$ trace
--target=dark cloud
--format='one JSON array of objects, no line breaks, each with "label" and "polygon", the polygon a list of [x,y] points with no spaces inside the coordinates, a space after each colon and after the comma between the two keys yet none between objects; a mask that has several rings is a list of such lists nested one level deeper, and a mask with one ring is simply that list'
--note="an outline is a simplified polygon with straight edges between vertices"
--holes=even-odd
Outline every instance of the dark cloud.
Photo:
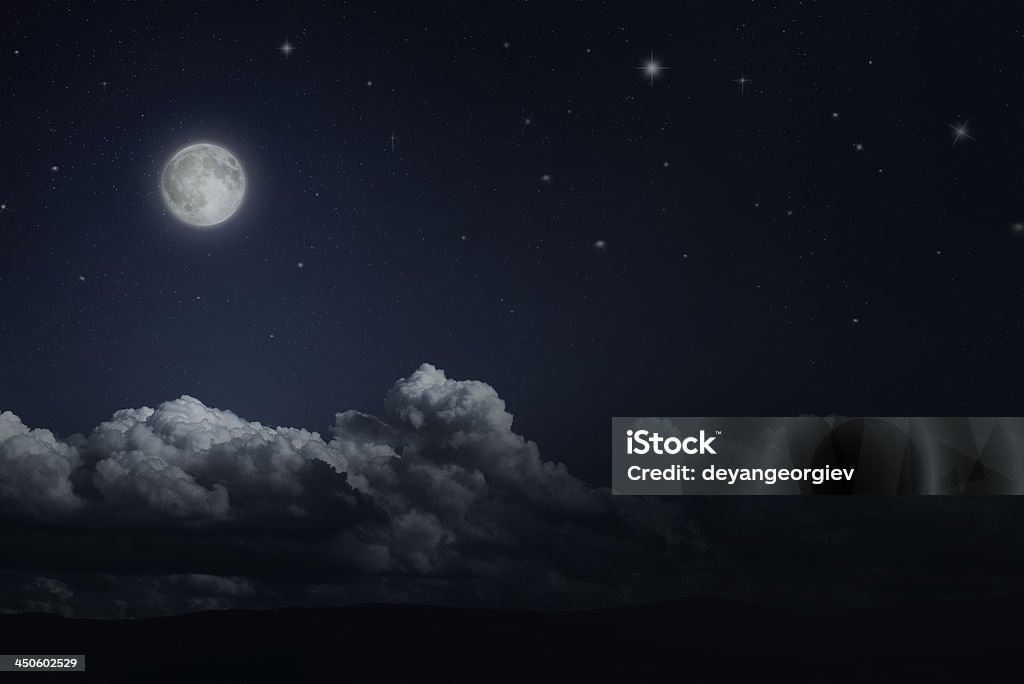
[{"label": "dark cloud", "polygon": [[73,493],[71,474],[82,463],[76,448],[58,440],[49,430],[34,430],[27,428],[17,416],[9,412],[2,412],[0,416],[0,505],[4,510],[42,516],[53,514],[68,514],[76,510],[83,501]]},{"label": "dark cloud", "polygon": [[[429,597],[440,602],[461,591],[495,600],[559,601],[605,593],[610,578],[623,571],[622,597],[642,589],[642,576],[665,576],[665,557],[700,555],[702,542],[694,525],[637,501],[632,506],[571,476],[562,464],[542,460],[537,445],[512,431],[512,416],[493,388],[482,382],[453,380],[427,363],[391,388],[382,418],[352,411],[339,413],[327,437],[303,429],[267,427],[185,396],[153,408],[123,409],[89,433],[59,440],[46,430],[30,430],[9,412],[0,417],[0,503],[7,515],[1,531],[10,553],[8,583],[19,582],[6,609],[41,609],[47,605],[96,612],[106,595],[118,615],[197,608],[363,598]],[[631,566],[639,558],[650,558],[650,569],[637,573]],[[68,594],[45,590],[50,586],[67,586]]]}]

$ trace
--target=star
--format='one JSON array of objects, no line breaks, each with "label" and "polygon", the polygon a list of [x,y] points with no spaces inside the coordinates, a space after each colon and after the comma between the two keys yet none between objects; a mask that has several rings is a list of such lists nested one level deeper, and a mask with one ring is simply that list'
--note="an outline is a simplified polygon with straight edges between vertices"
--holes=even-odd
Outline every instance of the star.
[{"label": "star", "polygon": [[732,81],[737,84],[739,88],[741,95],[745,94],[745,89],[746,85],[753,82],[752,79],[749,79],[742,75],[738,78]]},{"label": "star", "polygon": [[659,76],[661,71],[670,68],[663,65],[654,57],[653,50],[648,60],[641,67],[634,67],[638,70],[642,71],[645,76],[649,78],[651,87],[653,87],[655,78]]},{"label": "star", "polygon": [[51,171],[53,172],[57,172],[59,169],[60,168],[56,165],[54,165],[51,167]]},{"label": "star", "polygon": [[606,240],[600,239],[594,242],[594,248],[600,250],[605,251],[607,246]]},{"label": "star", "polygon": [[859,151],[857,152],[863,151],[864,147],[863,144],[858,142],[854,144],[854,147],[855,151]]},{"label": "star", "polygon": [[101,81],[100,84],[104,90],[104,92],[109,84],[108,82],[104,80],[105,81]]},{"label": "star", "polygon": [[545,174],[541,176],[541,181],[546,183],[550,183],[552,179],[551,175],[549,174]]},{"label": "star", "polygon": [[395,145],[397,138],[394,134],[393,132],[392,132],[389,138],[390,144],[390,149],[393,154],[395,150]]},{"label": "star", "polygon": [[503,44],[503,48],[506,49],[510,48],[510,42],[506,41]]},{"label": "star", "polygon": [[86,280],[86,278],[82,275],[81,274],[78,278],[79,281],[81,282],[85,282]]},{"label": "star", "polygon": [[839,114],[838,112],[832,112],[831,117],[833,119],[838,119],[840,115]]},{"label": "star", "polygon": [[304,268],[304,262],[300,262],[302,261],[296,263],[297,268],[302,269]]},{"label": "star", "polygon": [[278,49],[287,60],[290,55],[296,48],[286,39],[285,41]]},{"label": "star", "polygon": [[8,200],[4,200],[6,201],[0,202],[0,213],[10,212],[11,211],[8,206]]},{"label": "star", "polygon": [[1016,222],[1011,225],[1011,227],[1015,234],[1024,234],[1024,222]]},{"label": "star", "polygon": [[960,124],[955,125],[953,124],[946,124],[954,131],[954,135],[953,146],[962,139],[960,138],[966,138],[973,141],[975,139],[969,133],[967,127],[969,119]]}]

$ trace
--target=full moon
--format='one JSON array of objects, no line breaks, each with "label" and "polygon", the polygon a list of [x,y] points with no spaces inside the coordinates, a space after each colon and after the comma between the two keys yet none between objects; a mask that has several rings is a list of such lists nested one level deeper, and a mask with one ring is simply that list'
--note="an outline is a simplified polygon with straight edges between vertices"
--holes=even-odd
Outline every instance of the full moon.
[{"label": "full moon", "polygon": [[245,177],[240,163],[232,153],[216,144],[200,143],[188,146],[177,152],[164,168],[161,181],[161,193],[168,209],[179,219],[193,226],[210,227],[226,221],[237,211],[244,197],[246,186]]}]

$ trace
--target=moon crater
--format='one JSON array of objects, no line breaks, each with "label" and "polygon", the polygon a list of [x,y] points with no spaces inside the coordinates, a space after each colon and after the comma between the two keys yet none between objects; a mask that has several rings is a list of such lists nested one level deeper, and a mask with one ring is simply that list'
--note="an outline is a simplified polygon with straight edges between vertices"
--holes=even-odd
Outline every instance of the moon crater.
[{"label": "moon crater", "polygon": [[237,211],[243,199],[246,188],[245,176],[240,163],[232,153],[220,146],[207,143],[199,143],[183,148],[174,155],[164,168],[161,180],[161,193],[167,207],[175,217],[193,226],[210,227],[226,221]]}]

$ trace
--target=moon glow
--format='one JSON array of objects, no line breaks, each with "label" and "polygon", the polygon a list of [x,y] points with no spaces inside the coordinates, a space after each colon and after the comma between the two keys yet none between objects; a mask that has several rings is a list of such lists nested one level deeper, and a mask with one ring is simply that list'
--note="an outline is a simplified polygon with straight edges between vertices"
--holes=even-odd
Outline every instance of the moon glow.
[{"label": "moon glow", "polygon": [[240,163],[232,153],[216,144],[200,143],[185,147],[176,153],[164,168],[160,184],[162,196],[167,207],[175,217],[193,226],[208,228],[224,222],[236,212],[241,204],[246,190],[245,176]]}]

